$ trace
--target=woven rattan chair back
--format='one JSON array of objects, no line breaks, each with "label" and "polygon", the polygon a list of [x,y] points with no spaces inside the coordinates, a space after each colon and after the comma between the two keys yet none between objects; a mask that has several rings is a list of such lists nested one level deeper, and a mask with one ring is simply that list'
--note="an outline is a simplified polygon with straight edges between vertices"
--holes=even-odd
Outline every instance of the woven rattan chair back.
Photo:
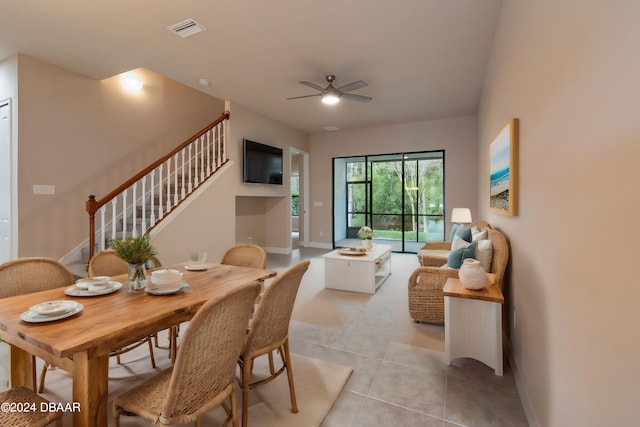
[{"label": "woven rattan chair back", "polygon": [[[311,263],[307,260],[299,263],[278,275],[264,291],[257,309],[251,322],[244,348],[238,362],[242,371],[240,381],[243,396],[242,409],[242,427],[248,426],[248,412],[249,390],[274,379],[286,370],[289,385],[291,404],[293,414],[298,412],[295,392],[294,381],[289,348],[288,335],[289,326],[294,304],[302,278]],[[250,383],[254,359],[265,354],[269,356],[270,376]],[[275,371],[272,352],[277,349],[281,357],[282,367],[277,371]]]},{"label": "woven rattan chair back", "polygon": [[486,221],[482,220],[473,221],[470,225],[471,228],[475,228],[481,231],[486,229],[487,230],[493,229],[492,228],[492,226]]},{"label": "woven rattan chair back", "polygon": [[267,256],[266,252],[261,246],[250,244],[241,244],[232,247],[227,250],[222,257],[221,264],[259,268],[264,269],[266,268]]},{"label": "woven rattan chair back", "polygon": [[492,250],[493,252],[490,272],[496,274],[496,282],[502,289],[504,276],[509,257],[509,247],[505,235],[497,230],[489,229],[488,232],[488,238],[492,243]]},{"label": "woven rattan chair back", "polygon": [[0,298],[15,296],[73,284],[74,282],[73,274],[61,263],[53,259],[38,257],[32,257],[13,260],[0,265]]},{"label": "woven rattan chair back", "polygon": [[[126,262],[119,257],[113,249],[106,249],[99,252],[92,257],[89,262],[88,272],[90,277],[101,276],[114,276],[128,273],[128,266]],[[147,262],[147,268],[157,268],[162,267],[162,264],[156,256],[152,256]]]},{"label": "woven rattan chair back", "polygon": [[[6,262],[0,266],[0,298],[4,298],[19,295],[60,287],[73,284],[74,280],[73,274],[61,263],[54,259],[39,257],[27,257]],[[34,379],[32,386],[35,391],[36,387],[36,375],[35,356],[32,361],[32,375]],[[44,388],[44,377],[48,365],[46,362],[41,375],[40,390]]]},{"label": "woven rattan chair back", "polygon": [[93,255],[89,262],[88,272],[90,277],[101,276],[115,276],[128,273],[128,266],[126,262],[118,256],[113,249],[105,249]]},{"label": "woven rattan chair back", "polygon": [[294,304],[302,277],[308,269],[309,261],[303,261],[275,277],[269,286],[267,286],[263,294],[262,299],[255,312],[247,338],[243,354],[247,356],[254,357],[264,354],[273,349],[280,347],[288,335],[289,325]]},{"label": "woven rattan chair back", "polygon": [[[155,422],[159,421],[164,425],[190,423],[198,420],[202,415],[215,406],[225,403],[227,398],[231,398],[231,411],[235,411],[235,367],[246,336],[246,330],[254,299],[259,291],[260,286],[258,282],[252,282],[225,295],[211,300],[201,307],[191,320],[181,340],[174,366],[119,396],[114,400],[113,407],[118,427],[120,413],[133,413]],[[236,426],[237,418],[234,413],[228,414]]]}]

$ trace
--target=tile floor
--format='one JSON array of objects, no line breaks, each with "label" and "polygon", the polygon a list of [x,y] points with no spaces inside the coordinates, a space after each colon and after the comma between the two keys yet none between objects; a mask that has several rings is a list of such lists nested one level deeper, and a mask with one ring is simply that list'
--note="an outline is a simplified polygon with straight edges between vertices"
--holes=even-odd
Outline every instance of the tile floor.
[{"label": "tile floor", "polygon": [[371,295],[324,289],[324,263],[320,257],[326,250],[301,248],[288,255],[268,255],[268,268],[280,270],[304,259],[312,259],[312,264],[303,281],[291,322],[290,339],[292,352],[354,367],[353,374],[325,421],[322,427],[369,426],[507,426],[511,427],[528,425],[510,368],[506,364],[504,377],[495,376],[492,369],[472,359],[457,359],[450,367],[444,363],[444,328],[440,326],[414,323],[408,316],[406,286],[409,275],[418,264],[414,254],[392,254],[392,274],[375,295]]}]

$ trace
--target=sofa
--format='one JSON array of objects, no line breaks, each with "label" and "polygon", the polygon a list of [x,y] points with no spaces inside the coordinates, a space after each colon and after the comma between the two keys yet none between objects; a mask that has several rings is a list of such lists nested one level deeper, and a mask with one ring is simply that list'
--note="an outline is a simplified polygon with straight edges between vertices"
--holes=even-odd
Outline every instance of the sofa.
[{"label": "sofa", "polygon": [[[443,288],[448,278],[458,278],[459,269],[451,268],[447,265],[449,259],[447,255],[451,253],[451,242],[432,242],[424,245],[422,255],[418,255],[421,266],[416,269],[409,278],[408,287],[408,295],[409,315],[417,322],[444,324],[444,301]],[[494,229],[488,224],[484,222],[478,222],[470,225],[476,230],[482,227],[482,231],[486,231],[486,240],[490,241],[490,248],[491,254],[490,261],[486,265],[485,270],[496,275],[496,283],[501,289],[509,256],[509,250],[506,238],[502,232]]]},{"label": "sofa", "polygon": [[[452,241],[444,241],[440,242],[426,242],[420,249],[417,254],[418,261],[421,266],[429,266],[440,267],[447,263],[449,253],[451,249]],[[485,221],[480,221],[471,222],[470,228],[473,232],[475,230],[479,232],[486,230],[492,229],[491,225]]]}]

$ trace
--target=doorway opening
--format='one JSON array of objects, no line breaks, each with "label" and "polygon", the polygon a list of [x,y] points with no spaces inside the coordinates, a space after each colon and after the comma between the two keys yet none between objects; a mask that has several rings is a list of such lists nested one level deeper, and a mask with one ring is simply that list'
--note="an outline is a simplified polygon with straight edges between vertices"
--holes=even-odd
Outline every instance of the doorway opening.
[{"label": "doorway opening", "polygon": [[300,247],[304,247],[309,246],[308,240],[309,232],[309,222],[308,215],[309,209],[308,204],[309,184],[309,153],[307,152],[292,148],[290,157],[291,163],[290,174],[291,186],[290,184],[291,206],[291,247],[292,251]]}]

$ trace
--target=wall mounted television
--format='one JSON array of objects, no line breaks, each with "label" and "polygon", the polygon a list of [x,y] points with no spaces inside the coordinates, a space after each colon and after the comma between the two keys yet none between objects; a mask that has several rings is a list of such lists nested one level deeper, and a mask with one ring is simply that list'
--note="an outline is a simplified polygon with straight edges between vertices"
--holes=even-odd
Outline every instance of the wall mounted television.
[{"label": "wall mounted television", "polygon": [[246,139],[243,139],[243,182],[282,185],[283,167],[283,150],[279,148],[267,145]]}]

